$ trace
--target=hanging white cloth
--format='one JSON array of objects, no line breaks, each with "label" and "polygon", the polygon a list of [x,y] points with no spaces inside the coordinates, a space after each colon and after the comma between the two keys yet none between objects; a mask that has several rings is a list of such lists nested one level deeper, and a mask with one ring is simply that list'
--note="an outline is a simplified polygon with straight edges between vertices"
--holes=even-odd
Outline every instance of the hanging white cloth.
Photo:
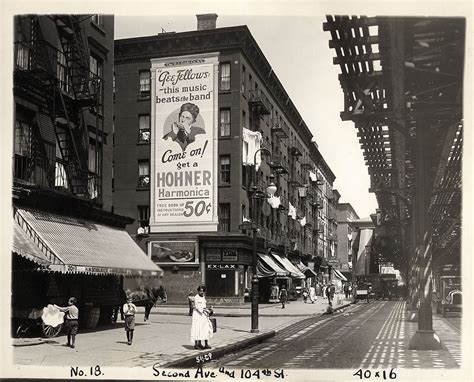
[{"label": "hanging white cloth", "polygon": [[300,225],[303,227],[306,225],[306,218],[305,216],[299,220]]},{"label": "hanging white cloth", "polygon": [[317,180],[317,176],[316,172],[310,170],[309,172],[309,176],[311,180],[311,181],[316,182]]},{"label": "hanging white cloth", "polygon": [[267,200],[271,207],[275,209],[279,207],[281,203],[280,197],[277,197],[273,195],[268,198],[267,199]]},{"label": "hanging white cloth", "polygon": [[256,169],[258,169],[261,163],[261,158],[260,151],[255,158],[255,154],[260,148],[261,143],[262,139],[262,136],[260,132],[254,132],[248,129],[243,128],[243,140],[242,157],[242,161],[244,165],[249,165],[254,166],[254,156],[255,160]]},{"label": "hanging white cloth", "polygon": [[303,198],[306,197],[306,191],[307,191],[306,187],[298,187],[298,191],[299,197]]},{"label": "hanging white cloth", "polygon": [[291,216],[293,220],[296,220],[296,209],[291,203],[290,201],[289,203],[288,216]]}]

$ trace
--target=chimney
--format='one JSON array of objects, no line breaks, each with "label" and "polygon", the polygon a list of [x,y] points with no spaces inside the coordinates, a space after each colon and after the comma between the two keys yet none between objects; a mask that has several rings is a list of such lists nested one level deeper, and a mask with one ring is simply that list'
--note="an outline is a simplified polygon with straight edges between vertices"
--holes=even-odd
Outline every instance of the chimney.
[{"label": "chimney", "polygon": [[208,14],[204,14],[196,15],[197,19],[197,30],[203,30],[216,29],[216,22],[218,15],[214,13],[210,13]]}]

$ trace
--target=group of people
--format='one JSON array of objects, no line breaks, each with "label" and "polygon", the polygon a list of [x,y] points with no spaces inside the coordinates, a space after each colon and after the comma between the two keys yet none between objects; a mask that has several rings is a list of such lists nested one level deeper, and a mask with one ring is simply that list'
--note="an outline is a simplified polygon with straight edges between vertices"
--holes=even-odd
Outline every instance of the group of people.
[{"label": "group of people", "polygon": [[[192,315],[191,334],[191,343],[193,343],[195,349],[210,349],[209,341],[212,336],[214,331],[214,327],[210,318],[213,314],[213,306],[208,306],[204,295],[206,290],[205,286],[200,285],[197,290],[198,293],[194,296],[189,296],[190,306],[190,315]],[[62,307],[54,305],[58,310],[65,313],[65,332],[67,336],[67,346],[75,349],[75,343],[79,325],[79,310],[77,306],[77,300],[74,296],[68,299],[68,306]],[[128,294],[122,308],[123,314],[124,324],[128,345],[132,345],[135,326],[135,317],[138,310],[136,306],[132,301],[132,296]]]},{"label": "group of people", "polygon": [[308,288],[303,289],[302,294],[304,303],[314,303],[318,300],[316,287],[321,293],[322,298],[328,299],[328,302],[331,303],[334,297],[336,291],[335,286],[331,283],[328,284],[324,284],[320,286],[316,284],[312,285]]}]

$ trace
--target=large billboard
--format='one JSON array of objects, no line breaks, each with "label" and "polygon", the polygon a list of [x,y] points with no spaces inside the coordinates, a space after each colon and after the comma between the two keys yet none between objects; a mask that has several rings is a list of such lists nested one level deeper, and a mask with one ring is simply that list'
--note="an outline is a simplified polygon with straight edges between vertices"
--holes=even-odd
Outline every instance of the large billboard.
[{"label": "large billboard", "polygon": [[150,232],[196,232],[217,231],[218,218],[217,213],[217,115],[218,53],[200,55],[184,56],[151,60],[152,106],[151,198],[150,225]]}]

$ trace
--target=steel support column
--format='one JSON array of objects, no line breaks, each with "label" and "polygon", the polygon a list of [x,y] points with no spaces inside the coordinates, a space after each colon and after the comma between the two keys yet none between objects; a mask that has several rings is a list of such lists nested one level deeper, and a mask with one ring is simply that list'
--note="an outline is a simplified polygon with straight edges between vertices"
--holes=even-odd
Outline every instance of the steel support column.
[{"label": "steel support column", "polygon": [[426,121],[419,121],[417,125],[416,136],[416,191],[415,196],[416,246],[417,287],[419,304],[418,317],[418,330],[411,339],[409,345],[409,349],[414,350],[431,350],[442,349],[442,345],[441,340],[433,329],[432,321],[431,294],[432,255],[431,242],[431,219],[428,211],[432,187],[430,159],[430,143],[429,126]]}]

